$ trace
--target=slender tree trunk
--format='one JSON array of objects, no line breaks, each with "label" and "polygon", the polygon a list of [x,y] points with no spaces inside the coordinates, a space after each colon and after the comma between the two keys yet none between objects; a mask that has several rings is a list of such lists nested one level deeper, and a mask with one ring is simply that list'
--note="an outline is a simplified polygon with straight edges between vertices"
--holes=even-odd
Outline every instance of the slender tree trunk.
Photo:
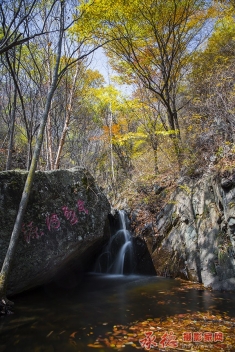
[{"label": "slender tree trunk", "polygon": [[115,181],[114,164],[113,151],[112,136],[112,132],[113,118],[111,106],[111,102],[110,105],[109,118],[110,116],[109,123],[109,131],[110,147],[110,153],[111,169],[111,174],[112,184],[114,188],[115,186]]},{"label": "slender tree trunk", "polygon": [[45,136],[45,140],[46,146],[45,150],[46,166],[46,170],[50,170],[51,169],[49,156],[48,149],[48,132],[47,130],[48,126],[46,126]]},{"label": "slender tree trunk", "polygon": [[17,90],[15,86],[14,92],[14,96],[13,105],[11,113],[10,131],[9,135],[9,139],[8,150],[6,166],[6,170],[10,170],[12,166],[12,155],[14,140],[15,121],[16,113],[16,106],[17,94]]},{"label": "slender tree trunk", "polygon": [[43,115],[41,119],[36,143],[32,160],[30,168],[25,184],[22,196],[20,203],[18,212],[11,237],[10,242],[0,274],[0,298],[5,299],[5,302],[9,274],[11,269],[21,230],[23,218],[27,205],[32,186],[35,173],[40,154],[43,138],[45,128],[48,116],[50,109],[51,103],[56,87],[58,80],[58,75],[59,67],[61,56],[61,52],[63,36],[64,28],[64,0],[61,0],[60,28],[60,32],[58,42],[57,54],[56,63],[54,69],[53,80],[49,91],[47,97],[45,109]]},{"label": "slender tree trunk", "polygon": [[[166,104],[165,105],[167,109],[167,113],[168,123],[170,128],[173,132],[174,133],[170,134],[170,138],[171,138],[173,143],[176,155],[179,167],[180,169],[182,164],[181,157],[181,152],[180,143],[181,145],[180,130],[178,121],[178,117],[175,103],[175,99],[173,96],[171,100],[171,94],[170,94],[168,85],[167,84],[165,89],[166,95],[166,101],[165,99]],[[166,82],[167,78],[165,78]]]},{"label": "slender tree trunk", "polygon": [[46,130],[47,134],[47,141],[48,163],[48,169],[51,170],[53,169],[53,156],[52,139],[52,127],[51,114],[51,110],[48,115],[47,128]]},{"label": "slender tree trunk", "polygon": [[178,120],[178,115],[176,109],[173,113],[173,116],[175,128],[176,134],[173,142],[174,144],[176,154],[179,167],[180,170],[182,166],[183,157],[182,152],[181,136],[180,133],[180,128]]},{"label": "slender tree trunk", "polygon": [[179,140],[180,141],[181,141],[180,126],[179,127],[178,115],[176,105],[175,98],[173,101],[173,113],[172,113],[173,115],[174,125],[177,132],[177,137]]},{"label": "slender tree trunk", "polygon": [[[16,89],[21,103],[23,118],[25,124],[27,135],[28,141],[30,137],[30,135],[29,128],[26,115],[25,107],[23,98],[21,90],[18,83],[18,72],[16,72],[15,65],[15,61],[12,66],[8,52],[6,54],[6,60],[8,65],[9,71],[14,82],[15,89]],[[20,62],[20,57],[18,59]],[[20,53],[21,55],[21,50]]]},{"label": "slender tree trunk", "polygon": [[69,125],[72,111],[72,107],[75,90],[76,82],[78,76],[79,68],[79,62],[77,62],[77,65],[75,74],[72,85],[70,96],[69,100],[68,107],[66,110],[66,116],[64,125],[60,140],[59,145],[57,152],[56,158],[54,166],[54,169],[59,169],[60,160],[63,146],[64,146],[65,140]]},{"label": "slender tree trunk", "polygon": [[168,110],[168,114],[167,112],[168,117],[168,121],[170,128],[170,129],[174,132],[169,135],[173,143],[173,144],[179,167],[180,169],[182,165],[181,145],[180,131],[179,128],[177,112],[173,112]]},{"label": "slender tree trunk", "polygon": [[[52,112],[51,109],[50,109],[47,120],[46,131],[47,151],[46,149],[47,155],[47,170],[52,170],[53,168],[53,161],[52,142],[52,121],[51,116]],[[47,38],[47,60],[48,78],[49,76],[48,85],[48,91],[49,91],[52,81],[52,71],[51,62],[50,58],[52,54],[51,52],[50,45],[50,41],[49,34],[48,32],[46,36]]]},{"label": "slender tree trunk", "polygon": [[152,146],[154,157],[154,168],[155,174],[156,176],[159,172],[158,163],[158,144],[157,137],[154,135],[152,139]]},{"label": "slender tree trunk", "polygon": [[30,168],[32,157],[32,139],[33,141],[32,130],[29,135],[28,144],[27,159],[27,172]]}]

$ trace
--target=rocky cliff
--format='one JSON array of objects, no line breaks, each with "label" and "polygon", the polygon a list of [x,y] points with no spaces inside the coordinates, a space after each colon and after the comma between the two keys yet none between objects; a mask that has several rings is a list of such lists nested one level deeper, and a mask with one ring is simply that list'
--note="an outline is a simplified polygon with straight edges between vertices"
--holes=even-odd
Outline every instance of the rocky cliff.
[{"label": "rocky cliff", "polygon": [[148,230],[144,236],[149,248],[157,274],[166,276],[179,277],[203,283],[206,287],[210,287],[215,290],[235,290],[235,175],[231,175],[227,177],[221,177],[217,175],[208,175],[196,180],[185,178],[178,183],[178,186],[171,196],[170,200],[157,215],[153,223],[145,225]]},{"label": "rocky cliff", "polygon": [[[8,288],[8,294],[14,294],[49,281],[59,273],[63,271],[65,275],[73,269],[73,281],[77,281],[88,263],[89,259],[109,236],[108,213],[110,212],[110,206],[106,198],[95,184],[93,178],[83,169],[75,168],[68,170],[60,170],[48,172],[37,172],[26,213],[24,217],[21,233],[13,268],[10,277]],[[2,265],[9,243],[27,173],[15,171],[0,172],[0,266]],[[66,285],[70,284],[67,279]]]}]

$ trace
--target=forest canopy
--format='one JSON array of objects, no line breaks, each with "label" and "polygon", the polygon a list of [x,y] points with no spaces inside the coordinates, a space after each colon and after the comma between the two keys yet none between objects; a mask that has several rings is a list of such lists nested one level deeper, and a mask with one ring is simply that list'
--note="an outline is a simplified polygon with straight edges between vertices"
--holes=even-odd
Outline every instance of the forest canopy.
[{"label": "forest canopy", "polygon": [[[234,166],[235,150],[235,85],[234,55],[235,51],[235,9],[233,1],[171,0],[116,1],[108,0],[72,1],[66,2],[64,33],[58,79],[50,106],[37,168],[41,170],[68,168],[78,165],[87,168],[111,198],[115,198],[118,190],[126,190],[142,182],[153,182],[166,178],[174,178],[183,175],[198,177],[209,167],[230,171]],[[56,13],[58,0],[13,0],[0,2],[0,92],[1,96],[0,135],[0,170],[19,169],[29,169],[31,164],[41,119],[46,102],[46,97],[53,78],[53,70],[57,54],[58,20]],[[104,77],[98,70],[89,68],[93,51],[101,47],[115,76]],[[130,85],[131,94],[124,94],[122,84]]]}]

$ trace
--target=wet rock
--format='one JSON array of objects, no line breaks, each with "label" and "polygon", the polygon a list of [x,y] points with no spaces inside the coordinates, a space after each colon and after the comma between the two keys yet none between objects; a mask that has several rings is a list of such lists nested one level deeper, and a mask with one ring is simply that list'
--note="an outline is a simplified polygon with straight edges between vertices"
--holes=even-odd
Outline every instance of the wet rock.
[{"label": "wet rock", "polygon": [[14,307],[14,306],[13,302],[10,301],[6,299],[2,299],[1,301],[0,299],[0,316],[15,314],[13,313]]},{"label": "wet rock", "polygon": [[[103,242],[109,237],[108,215],[110,211],[109,203],[104,195],[94,182],[93,178],[83,168],[74,168],[69,170],[58,170],[47,172],[36,172],[32,191],[24,218],[14,263],[9,279],[8,294],[14,294],[47,282],[51,280],[61,272],[66,272],[70,269],[74,271],[78,282],[94,254],[101,247]],[[0,266],[2,265],[9,243],[27,173],[25,172],[10,171],[0,173]]]},{"label": "wet rock", "polygon": [[227,291],[235,291],[235,277],[231,278],[220,281],[218,279],[214,280],[213,281],[212,283],[207,286],[206,285],[204,286],[212,288],[212,290]]},{"label": "wet rock", "polygon": [[133,268],[133,273],[134,273],[142,275],[156,275],[156,271],[152,260],[151,255],[148,249],[148,247],[146,243],[142,238],[138,237],[134,237],[133,240],[134,263]]}]

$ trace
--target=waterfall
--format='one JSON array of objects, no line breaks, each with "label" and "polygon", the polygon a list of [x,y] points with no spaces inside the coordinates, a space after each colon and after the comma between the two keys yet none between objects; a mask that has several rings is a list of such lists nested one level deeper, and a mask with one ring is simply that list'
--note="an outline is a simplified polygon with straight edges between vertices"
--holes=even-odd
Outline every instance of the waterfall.
[{"label": "waterfall", "polygon": [[132,238],[130,233],[127,229],[126,222],[126,213],[122,210],[118,212],[120,229],[110,238],[109,242],[100,255],[96,263],[95,268],[95,272],[112,274],[121,275],[128,274],[132,273],[133,261],[133,249]]}]

